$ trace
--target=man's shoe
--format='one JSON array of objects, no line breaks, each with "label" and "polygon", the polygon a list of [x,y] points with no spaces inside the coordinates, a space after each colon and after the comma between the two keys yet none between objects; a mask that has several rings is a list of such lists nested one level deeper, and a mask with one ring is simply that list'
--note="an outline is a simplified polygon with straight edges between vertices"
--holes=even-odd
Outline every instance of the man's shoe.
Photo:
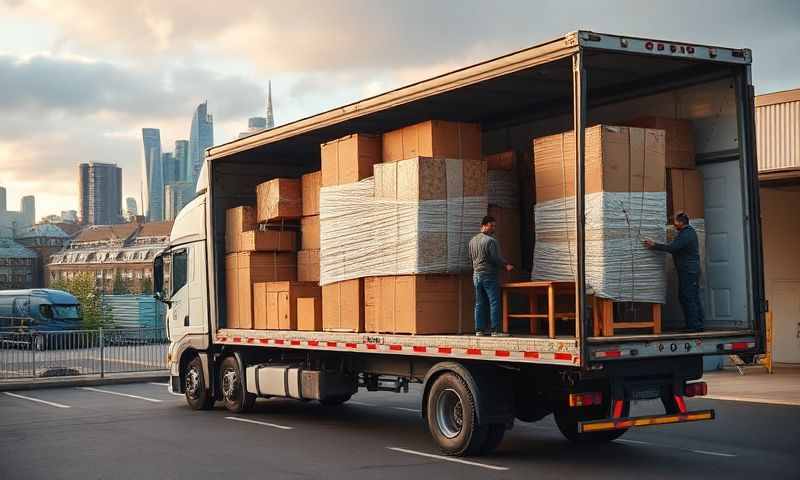
[{"label": "man's shoe", "polygon": [[504,332],[498,331],[493,331],[491,334],[492,337],[508,337],[509,335],[509,334]]},{"label": "man's shoe", "polygon": [[476,330],[475,333],[476,336],[486,336],[486,332],[485,332],[481,330]]}]

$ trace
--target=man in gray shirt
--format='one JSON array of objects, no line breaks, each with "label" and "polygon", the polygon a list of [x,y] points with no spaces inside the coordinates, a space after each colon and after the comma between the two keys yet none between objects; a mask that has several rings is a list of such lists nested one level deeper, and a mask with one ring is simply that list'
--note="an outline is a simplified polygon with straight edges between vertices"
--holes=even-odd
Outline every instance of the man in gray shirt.
[{"label": "man in gray shirt", "polygon": [[469,241],[469,253],[473,266],[473,282],[475,289],[475,306],[474,313],[476,328],[476,335],[481,336],[488,334],[487,325],[487,312],[491,320],[491,336],[507,336],[500,330],[500,302],[499,281],[498,277],[501,270],[511,271],[514,267],[502,257],[498,240],[494,236],[496,222],[493,217],[487,215],[482,219],[481,231]]}]

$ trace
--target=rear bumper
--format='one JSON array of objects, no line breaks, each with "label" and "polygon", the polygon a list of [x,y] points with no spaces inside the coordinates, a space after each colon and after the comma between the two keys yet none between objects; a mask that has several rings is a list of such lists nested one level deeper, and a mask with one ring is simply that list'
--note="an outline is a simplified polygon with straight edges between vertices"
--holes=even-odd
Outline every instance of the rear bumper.
[{"label": "rear bumper", "polygon": [[581,433],[626,429],[634,427],[651,426],[712,420],[716,417],[714,410],[700,410],[690,412],[660,415],[653,415],[636,417],[614,418],[586,421],[578,422],[578,430]]}]

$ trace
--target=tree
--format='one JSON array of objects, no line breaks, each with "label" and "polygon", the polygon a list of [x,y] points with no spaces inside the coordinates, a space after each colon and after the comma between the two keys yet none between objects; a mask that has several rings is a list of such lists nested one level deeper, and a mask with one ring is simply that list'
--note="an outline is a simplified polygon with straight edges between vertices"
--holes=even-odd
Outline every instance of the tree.
[{"label": "tree", "polygon": [[131,290],[128,281],[122,277],[121,272],[117,271],[114,278],[112,289],[112,294],[119,295],[130,294]]},{"label": "tree", "polygon": [[141,288],[142,294],[146,294],[148,295],[153,293],[153,285],[152,280],[148,277],[144,277],[142,280],[141,284]]},{"label": "tree", "polygon": [[89,272],[82,272],[69,279],[59,280],[52,283],[52,288],[67,291],[76,297],[80,305],[83,328],[92,329],[110,326],[112,323],[111,310],[102,303],[102,293],[96,290],[94,274]]}]

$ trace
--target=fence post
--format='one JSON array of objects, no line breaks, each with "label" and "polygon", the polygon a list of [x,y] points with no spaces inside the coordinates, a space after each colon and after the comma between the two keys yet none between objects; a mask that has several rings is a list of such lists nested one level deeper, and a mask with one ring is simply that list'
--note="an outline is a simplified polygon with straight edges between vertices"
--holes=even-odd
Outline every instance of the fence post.
[{"label": "fence post", "polygon": [[104,378],[104,338],[103,329],[101,326],[99,329],[100,355],[100,378]]},{"label": "fence post", "polygon": [[37,338],[35,332],[31,337],[31,341],[32,363],[32,377],[35,378],[37,377],[36,372],[36,362]]}]

